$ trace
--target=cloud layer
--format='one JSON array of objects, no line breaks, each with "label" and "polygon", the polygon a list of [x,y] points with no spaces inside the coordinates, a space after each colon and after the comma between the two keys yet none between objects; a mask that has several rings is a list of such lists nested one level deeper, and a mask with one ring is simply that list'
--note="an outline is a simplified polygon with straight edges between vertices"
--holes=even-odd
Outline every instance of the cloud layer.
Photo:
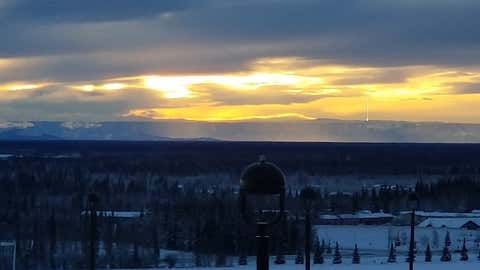
[{"label": "cloud layer", "polygon": [[[437,120],[471,122],[477,114],[475,109],[468,115],[453,113],[449,115],[444,111],[467,107],[470,100],[477,100],[480,66],[480,22],[477,18],[480,2],[467,0],[384,1],[376,0],[359,1],[267,0],[256,1],[214,0],[137,1],[117,0],[96,1],[50,0],[0,0],[0,60],[0,118],[15,120],[119,120],[134,116],[158,119],[181,118],[199,120],[231,120],[282,116],[306,118],[326,117],[337,118],[362,118],[365,113],[365,98],[370,95],[372,113],[381,119],[412,120]],[[407,113],[403,108],[413,100],[422,114]],[[161,79],[155,87],[146,85],[144,79],[149,76]],[[119,89],[106,89],[116,83]]]}]

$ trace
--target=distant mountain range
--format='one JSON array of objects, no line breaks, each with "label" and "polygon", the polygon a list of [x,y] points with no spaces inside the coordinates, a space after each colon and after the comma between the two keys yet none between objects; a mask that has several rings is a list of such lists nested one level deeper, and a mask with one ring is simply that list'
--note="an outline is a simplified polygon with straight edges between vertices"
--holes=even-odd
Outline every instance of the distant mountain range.
[{"label": "distant mountain range", "polygon": [[320,119],[316,120],[255,121],[245,122],[207,122],[185,121],[127,122],[97,122],[93,123],[83,122],[17,122],[13,121],[5,122],[0,122],[0,140],[112,140],[145,141],[196,140],[225,140],[248,141],[324,141],[347,142],[428,142],[463,143],[480,143],[480,124],[463,124],[432,122],[365,121],[349,121],[330,119]]}]

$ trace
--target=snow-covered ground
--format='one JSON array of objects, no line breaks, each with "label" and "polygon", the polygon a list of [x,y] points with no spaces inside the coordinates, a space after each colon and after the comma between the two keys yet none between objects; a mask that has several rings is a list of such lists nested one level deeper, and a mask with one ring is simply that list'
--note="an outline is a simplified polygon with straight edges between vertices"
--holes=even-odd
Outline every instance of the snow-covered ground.
[{"label": "snow-covered ground", "polygon": [[[409,241],[410,229],[408,226],[394,226],[384,225],[380,226],[362,225],[351,226],[327,225],[316,225],[315,229],[319,239],[322,239],[333,244],[338,241],[341,249],[352,249],[356,243],[362,253],[371,253],[379,255],[384,254],[388,254],[388,249],[391,243],[398,237],[402,245],[396,248],[399,253],[407,251]],[[480,231],[462,229],[432,228],[415,228],[415,236],[417,243],[417,250],[422,255],[428,243],[434,251],[441,251],[444,245],[445,236],[449,231],[452,244],[451,249],[452,251],[461,249],[464,237],[466,240],[467,248],[478,256],[478,244],[480,240]]]},{"label": "snow-covered ground", "polygon": [[[332,249],[337,241],[339,242],[343,264],[332,265],[332,254],[324,254],[325,263],[321,265],[312,265],[312,270],[319,269],[338,270],[365,270],[369,269],[376,270],[401,270],[408,269],[408,263],[405,263],[407,252],[410,228],[406,226],[394,226],[384,225],[380,226],[364,225],[358,226],[318,225],[314,227],[319,238],[331,243]],[[420,228],[416,227],[417,252],[414,270],[437,270],[450,269],[467,270],[480,269],[479,250],[478,245],[480,238],[480,231],[462,229],[430,228]],[[182,268],[208,270],[206,269],[223,269],[252,270],[256,269],[255,262],[255,257],[248,257],[248,266],[237,266],[237,257],[231,257],[226,261],[233,266],[222,268],[211,267],[207,268],[199,268],[193,267],[193,255],[188,252],[181,252],[169,250],[161,250],[162,258],[169,255],[174,255],[177,259],[177,267]],[[283,265],[273,264],[274,256],[270,257],[270,270],[285,270],[304,269],[304,265],[294,265],[294,255],[286,255],[287,263]],[[440,255],[447,231],[449,232],[452,244],[450,248],[452,255],[452,262],[440,262]],[[396,247],[397,263],[387,263],[389,245],[399,238],[402,245]],[[470,261],[464,262],[460,261],[460,254],[455,250],[460,249],[464,238],[466,239],[469,257]],[[356,243],[359,248],[362,263],[358,265],[352,265],[352,249]],[[424,263],[424,253],[427,242],[431,245],[433,253],[432,263]]]},{"label": "snow-covered ground", "polygon": [[[321,265],[312,265],[311,269],[313,270],[317,269],[334,270],[404,270],[408,269],[408,263],[403,262],[401,263],[395,263],[387,264],[389,263],[378,264],[362,263],[358,265],[354,265],[349,262],[344,264],[340,264],[334,265],[329,262]],[[414,270],[445,270],[449,269],[466,270],[474,270],[480,269],[480,262],[478,261],[444,263],[437,261],[429,263],[421,262],[416,262],[414,266]],[[297,265],[290,262],[284,265],[280,265],[270,264],[270,269],[275,270],[303,270],[306,265]],[[230,270],[234,269],[239,270],[255,270],[256,268],[255,262],[251,262],[249,265],[220,268],[191,268],[189,269],[210,270],[215,269],[222,270],[220,269]],[[155,270],[150,268],[144,270]]]},{"label": "snow-covered ground", "polygon": [[[341,269],[350,270],[350,269],[355,270],[404,270],[408,269],[408,263],[382,264],[358,264],[360,265],[344,264],[334,265],[329,263],[321,265],[312,265],[312,269],[322,269],[343,270]],[[416,263],[414,269],[419,270],[430,270],[434,269],[436,270],[451,269],[455,268],[463,270],[468,270],[479,269],[480,265],[480,262],[473,262],[459,263],[461,262],[449,263],[434,262],[430,263]],[[275,270],[285,270],[304,269],[304,265],[296,265],[293,264],[289,265],[271,265],[270,269]],[[255,269],[255,264],[247,267],[238,267],[238,269]]]}]

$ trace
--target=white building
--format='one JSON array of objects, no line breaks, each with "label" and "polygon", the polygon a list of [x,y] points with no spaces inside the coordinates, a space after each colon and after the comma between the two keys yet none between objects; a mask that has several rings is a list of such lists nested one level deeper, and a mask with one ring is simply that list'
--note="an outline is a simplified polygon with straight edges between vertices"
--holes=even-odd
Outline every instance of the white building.
[{"label": "white building", "polygon": [[456,217],[452,218],[428,218],[420,223],[418,227],[428,228],[426,227],[439,228],[463,229],[473,230],[477,230],[480,226],[480,218],[463,218]]},{"label": "white building", "polygon": [[355,225],[359,224],[372,225],[377,225],[390,223],[393,220],[394,216],[390,214],[382,212],[373,213],[367,210],[363,210],[353,214],[340,214],[336,215],[332,214],[320,215],[318,224],[329,224],[334,225],[332,224],[343,225]]},{"label": "white building", "polygon": [[[127,219],[138,218],[142,216],[143,215],[149,214],[149,212],[137,211],[97,211],[97,216],[110,217],[118,218],[119,219]],[[82,211],[81,215],[88,215],[89,211]]]}]

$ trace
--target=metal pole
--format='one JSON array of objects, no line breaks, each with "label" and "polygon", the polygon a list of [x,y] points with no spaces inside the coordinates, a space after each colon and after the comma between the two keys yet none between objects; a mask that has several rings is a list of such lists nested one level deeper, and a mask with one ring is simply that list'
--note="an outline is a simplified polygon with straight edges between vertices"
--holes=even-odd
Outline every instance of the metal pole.
[{"label": "metal pole", "polygon": [[256,237],[257,243],[257,270],[268,270],[269,268],[269,250],[268,243],[269,237],[267,233],[267,223],[265,222],[258,222],[257,225],[257,233]]},{"label": "metal pole", "polygon": [[305,270],[310,270],[310,256],[311,250],[310,252],[311,246],[310,248],[311,240],[311,227],[310,214],[310,210],[308,209],[306,210],[305,223]]},{"label": "metal pole", "polygon": [[415,230],[414,228],[415,226],[415,209],[412,209],[411,215],[410,238],[409,257],[409,270],[413,270],[414,254],[415,235],[414,237]]},{"label": "metal pole", "polygon": [[91,270],[95,270],[95,249],[96,229],[96,203],[92,202],[90,206],[90,251],[90,265],[89,269]]},{"label": "metal pole", "polygon": [[13,266],[13,270],[16,270],[16,250],[17,242],[15,241],[13,245],[13,260],[12,264]]}]

